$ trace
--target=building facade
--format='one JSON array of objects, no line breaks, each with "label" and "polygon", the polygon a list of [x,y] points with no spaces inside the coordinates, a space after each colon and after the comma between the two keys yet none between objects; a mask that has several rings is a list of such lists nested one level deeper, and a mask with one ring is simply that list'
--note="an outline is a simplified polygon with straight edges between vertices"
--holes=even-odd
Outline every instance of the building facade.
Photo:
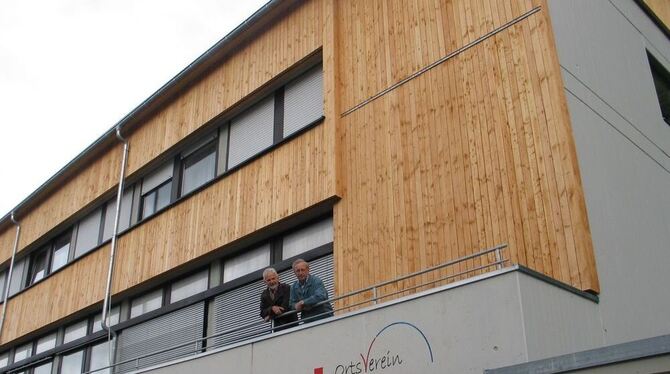
[{"label": "building facade", "polygon": [[[268,3],[117,124],[0,221],[0,284],[6,292],[0,334],[0,372],[31,373],[230,371],[255,374],[273,369],[286,373],[435,372],[558,372],[565,370],[629,369],[621,361],[648,372],[668,370],[670,298],[665,298],[670,260],[670,47],[670,7],[666,1],[466,0],[436,1],[283,0]],[[285,282],[292,282],[291,261],[305,257],[335,297],[336,317],[276,333],[257,316],[263,268],[274,265]],[[109,334],[101,324],[104,300],[110,301]],[[111,299],[106,295],[110,258],[115,259],[110,279]],[[562,355],[585,356],[580,367]],[[438,269],[400,280],[395,279],[441,265]],[[372,348],[377,338],[388,348]]]}]

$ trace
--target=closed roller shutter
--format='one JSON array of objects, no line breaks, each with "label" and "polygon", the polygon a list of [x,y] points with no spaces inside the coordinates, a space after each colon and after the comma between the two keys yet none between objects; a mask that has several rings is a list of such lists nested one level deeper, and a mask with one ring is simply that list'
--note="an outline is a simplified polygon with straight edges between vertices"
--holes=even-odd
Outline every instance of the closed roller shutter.
[{"label": "closed roller shutter", "polygon": [[258,323],[257,325],[223,335],[212,339],[208,341],[208,347],[214,348],[234,343],[255,336],[270,333],[270,323],[262,323],[259,312],[260,295],[265,287],[264,283],[260,280],[254,282],[240,287],[220,295],[215,298],[212,304],[211,313],[214,313],[213,319],[212,334],[216,334],[242,326],[253,323]]},{"label": "closed roller shutter", "polygon": [[322,66],[318,65],[285,86],[284,101],[284,138],[317,120],[323,116],[323,77]]},{"label": "closed roller shutter", "polygon": [[[318,276],[323,282],[328,292],[329,298],[334,298],[334,283],[333,260],[333,254],[328,255],[309,262],[310,266],[310,273]],[[297,280],[291,269],[280,272],[279,277],[281,282],[291,285]]]},{"label": "closed roller shutter", "polygon": [[[204,325],[204,301],[125,329],[119,334],[117,351],[118,357],[117,362],[121,362],[194,340],[202,337]],[[195,343],[188,346],[140,359],[138,363],[134,361],[119,366],[116,372],[121,373],[152,365],[194,353]],[[198,348],[203,344],[198,343]]]},{"label": "closed roller shutter", "polygon": [[[257,336],[270,333],[270,323],[261,323],[259,312],[260,295],[265,288],[264,283],[260,280],[246,285],[218,296],[214,299],[210,313],[214,313],[211,334],[216,334],[248,324],[255,323],[259,324],[250,327],[214,338],[208,341],[208,347],[215,348],[227,345]],[[331,254],[310,262],[310,272],[321,278],[331,298],[334,294],[333,255]],[[296,279],[290,268],[278,274],[283,283],[292,284]]]},{"label": "closed roller shutter", "polygon": [[255,105],[231,121],[228,166],[229,169],[236,166],[265,149],[272,146],[274,138],[274,96],[270,96]]}]

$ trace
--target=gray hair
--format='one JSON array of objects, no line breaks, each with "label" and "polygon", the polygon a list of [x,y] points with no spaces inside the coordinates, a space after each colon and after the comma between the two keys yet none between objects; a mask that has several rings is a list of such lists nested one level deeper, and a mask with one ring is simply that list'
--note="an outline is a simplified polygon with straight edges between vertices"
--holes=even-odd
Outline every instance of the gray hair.
[{"label": "gray hair", "polygon": [[307,265],[307,269],[309,269],[309,263],[307,263],[304,259],[300,258],[294,260],[292,264],[292,266],[293,270],[296,266],[297,265],[301,263],[305,263]]},{"label": "gray hair", "polygon": [[270,267],[268,268],[266,268],[263,272],[263,279],[265,279],[269,274],[273,274],[278,275],[277,271],[274,268]]}]

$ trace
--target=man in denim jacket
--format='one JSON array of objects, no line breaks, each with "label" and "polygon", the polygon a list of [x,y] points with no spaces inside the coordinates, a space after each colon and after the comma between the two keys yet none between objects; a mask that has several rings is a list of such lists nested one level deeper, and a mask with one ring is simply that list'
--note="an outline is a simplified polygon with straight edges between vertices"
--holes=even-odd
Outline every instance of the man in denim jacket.
[{"label": "man in denim jacket", "polygon": [[305,322],[309,322],[328,317],[333,316],[333,310],[330,302],[320,303],[329,299],[328,293],[321,279],[314,275],[309,275],[309,265],[304,259],[298,259],[293,262],[292,267],[297,279],[292,285],[290,291],[290,299],[289,304],[290,308],[301,312],[301,319]]}]

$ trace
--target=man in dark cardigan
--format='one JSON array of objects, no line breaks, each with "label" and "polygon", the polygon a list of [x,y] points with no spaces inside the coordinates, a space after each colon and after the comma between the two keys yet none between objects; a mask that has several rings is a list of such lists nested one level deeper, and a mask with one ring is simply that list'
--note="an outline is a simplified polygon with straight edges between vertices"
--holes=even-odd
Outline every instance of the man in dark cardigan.
[{"label": "man in dark cardigan", "polygon": [[[298,318],[295,312],[283,317],[276,317],[289,310],[290,286],[286,284],[280,283],[278,275],[274,268],[266,268],[263,273],[263,279],[267,287],[261,294],[260,311],[260,316],[266,321],[274,320],[274,331],[278,331],[298,324],[290,322],[297,322]],[[280,326],[290,324],[281,328]]]}]

